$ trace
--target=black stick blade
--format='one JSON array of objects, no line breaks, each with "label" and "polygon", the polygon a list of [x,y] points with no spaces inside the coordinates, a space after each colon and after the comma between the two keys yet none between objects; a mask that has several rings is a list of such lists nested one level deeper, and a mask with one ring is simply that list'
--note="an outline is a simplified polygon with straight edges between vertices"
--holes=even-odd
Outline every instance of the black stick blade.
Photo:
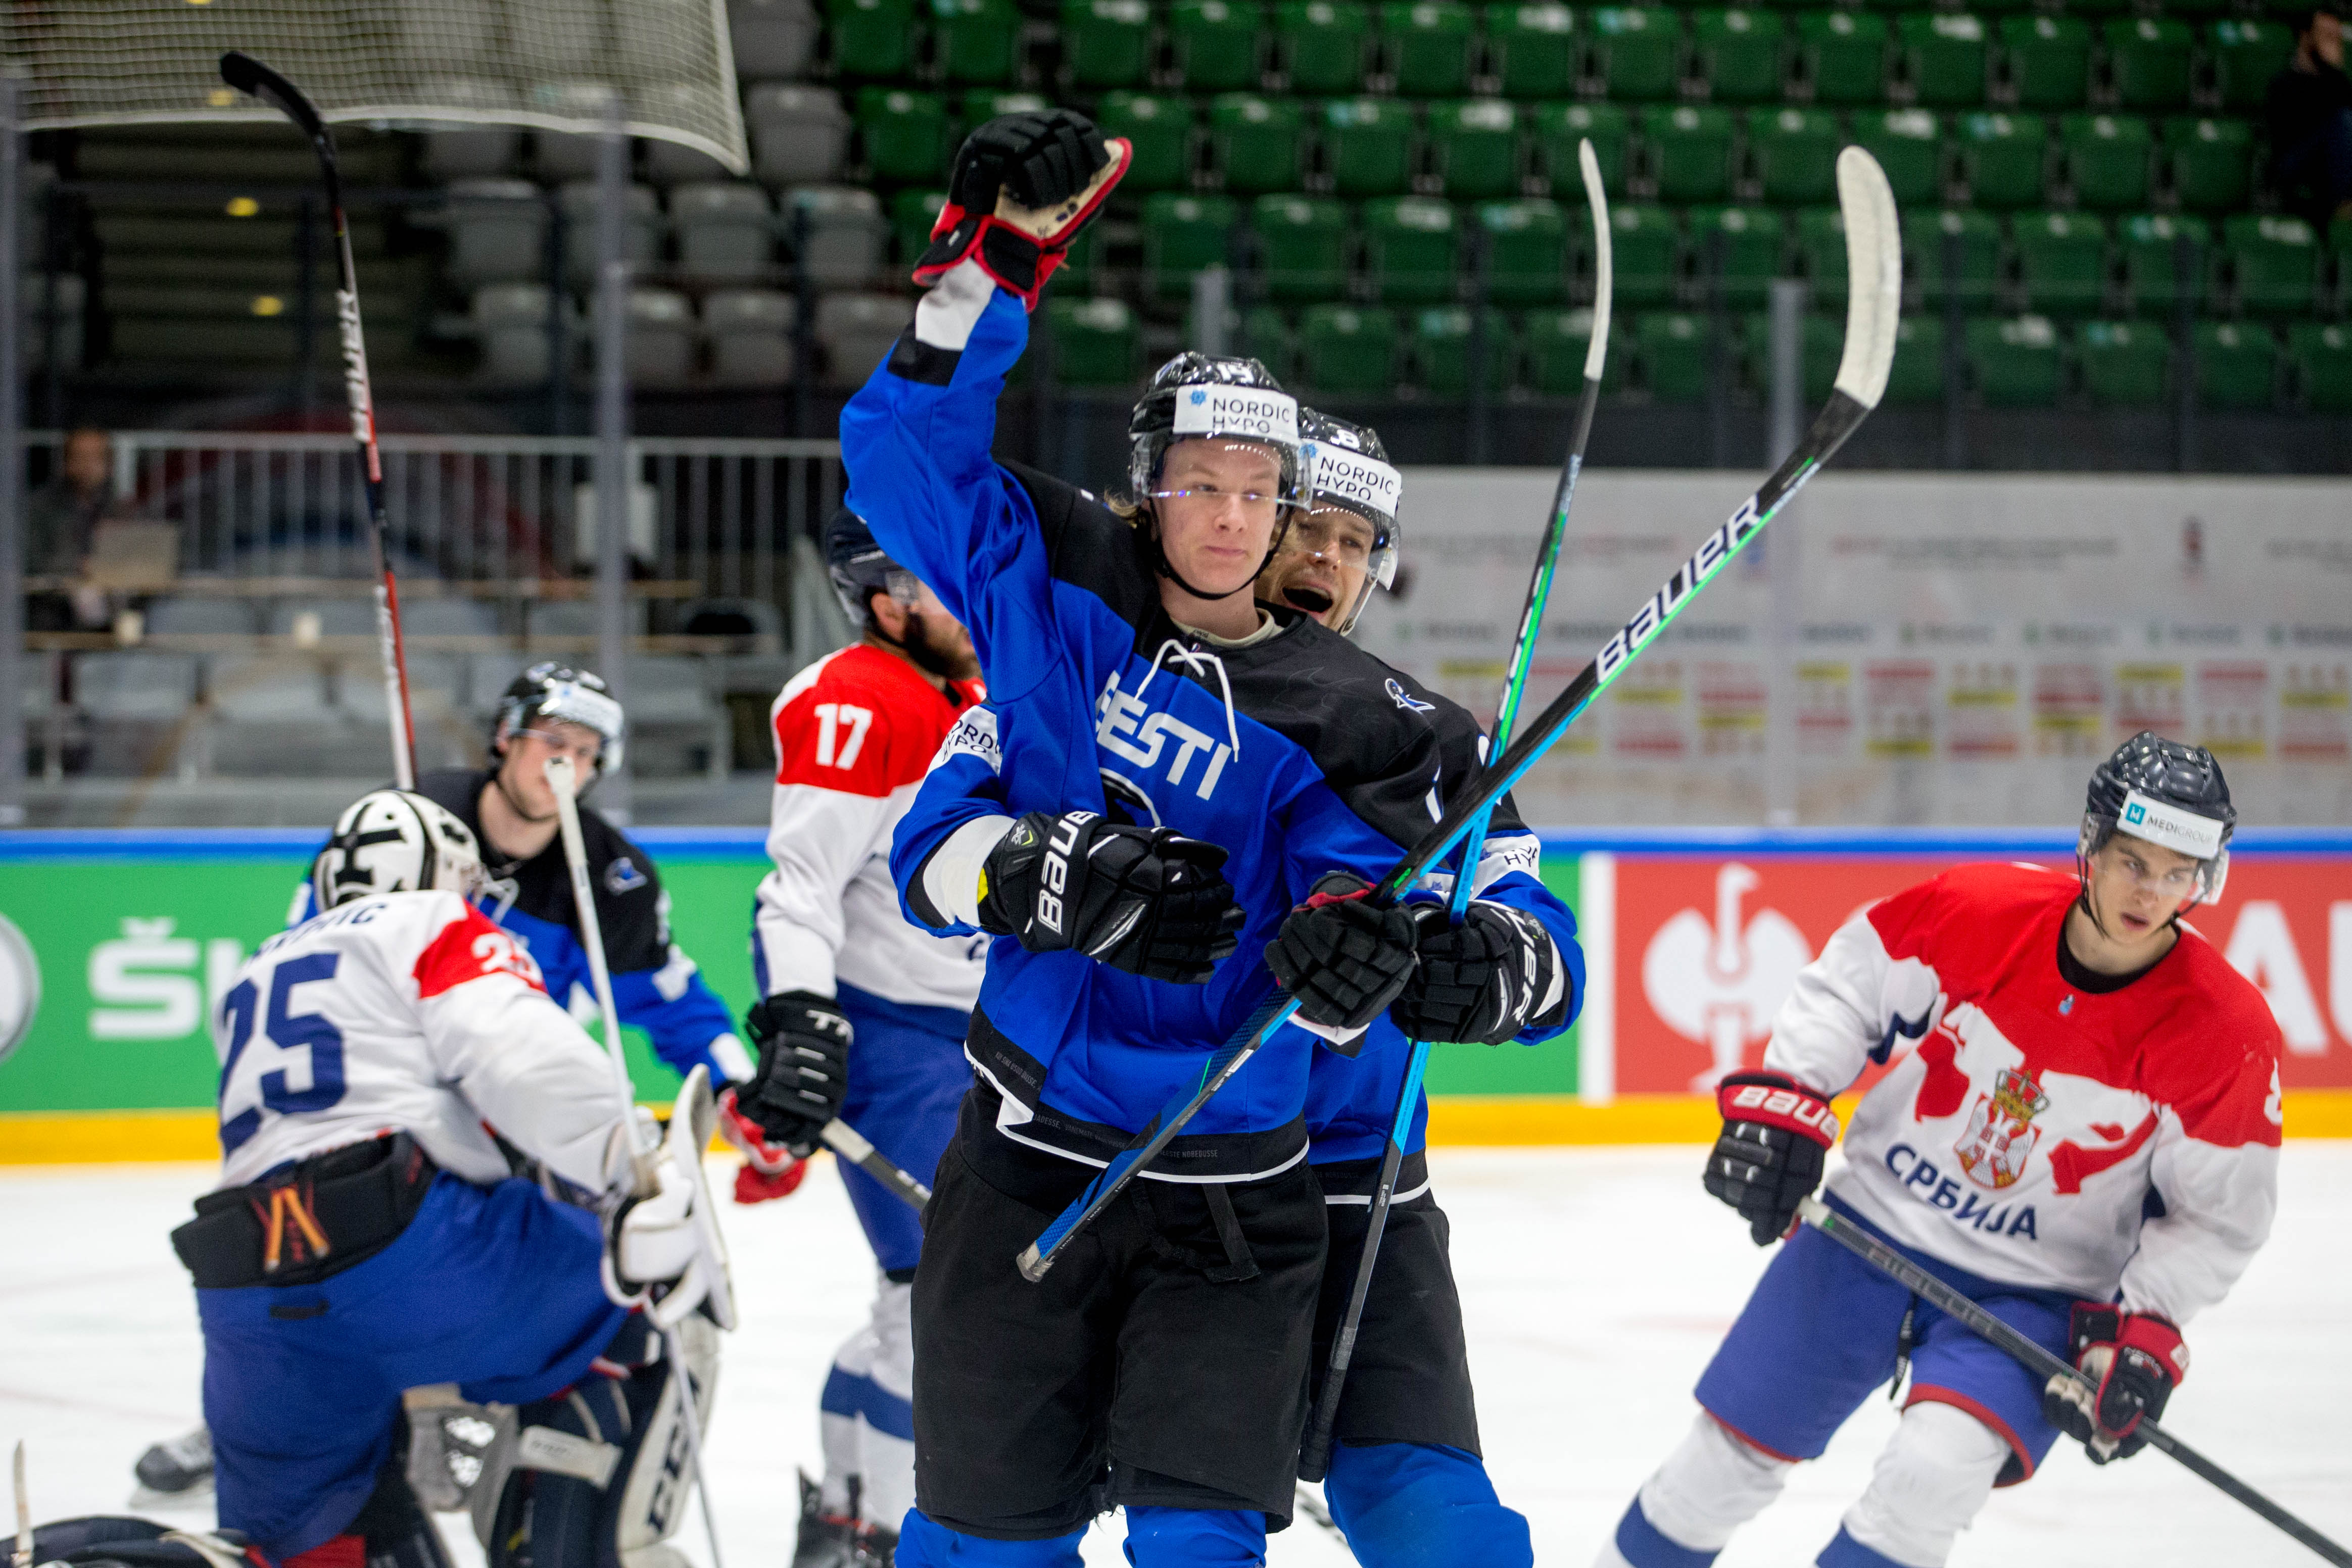
[{"label": "black stick blade", "polygon": [[283,113],[311,139],[322,140],[326,130],[317,110],[301,92],[278,73],[242,51],[225,52],[218,64],[223,81],[235,89],[261,99]]}]

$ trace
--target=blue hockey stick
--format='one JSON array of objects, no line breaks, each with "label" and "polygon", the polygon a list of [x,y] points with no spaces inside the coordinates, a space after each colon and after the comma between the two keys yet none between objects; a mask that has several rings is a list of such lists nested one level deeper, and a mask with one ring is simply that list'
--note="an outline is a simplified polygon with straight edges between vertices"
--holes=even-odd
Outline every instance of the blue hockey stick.
[{"label": "blue hockey stick", "polygon": [[[1369,895],[1377,906],[1390,904],[1465,840],[1474,826],[1559,740],[1574,720],[1768,523],[1857,429],[1883,395],[1895,344],[1900,298],[1900,244],[1894,203],[1883,172],[1865,151],[1849,146],[1839,154],[1838,173],[1849,256],[1849,294],[1844,347],[1833,392],[1802,440],[1762,486],[1700,545],[1477,781],[1381,881]],[[1142,1167],[1162,1152],[1208,1100],[1297,1009],[1297,1001],[1277,990],[1256,1008],[1235,1033],[1205,1059],[1196,1088],[1167,1105],[1016,1260],[1024,1279],[1040,1281],[1073,1236],[1112,1201]]]},{"label": "blue hockey stick", "polygon": [[[1613,296],[1612,254],[1606,197],[1591,145],[1588,139],[1580,142],[1579,159],[1595,239],[1595,294],[1584,379],[1569,448],[1524,603],[1522,618],[1513,643],[1489,746],[1492,750],[1507,747],[1514,729],[1551,588],[1601,385]],[[1413,1040],[1370,1204],[1368,1226],[1347,1309],[1335,1333],[1323,1386],[1301,1451],[1300,1479],[1318,1482],[1328,1471],[1339,1408],[1430,1056],[1432,1041]],[[1475,815],[1463,841],[1449,905],[1450,918],[1457,925],[1465,917],[1492,810]]]}]

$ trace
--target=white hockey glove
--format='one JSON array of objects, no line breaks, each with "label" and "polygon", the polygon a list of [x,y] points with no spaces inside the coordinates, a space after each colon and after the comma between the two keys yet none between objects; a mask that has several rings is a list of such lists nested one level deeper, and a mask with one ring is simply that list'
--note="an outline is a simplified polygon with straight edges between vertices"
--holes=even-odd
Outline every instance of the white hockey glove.
[{"label": "white hockey glove", "polygon": [[630,1192],[612,1209],[605,1222],[604,1283],[608,1296],[619,1304],[643,1307],[657,1328],[667,1329],[700,1307],[722,1328],[732,1329],[735,1318],[727,1253],[702,1166],[702,1155],[715,1132],[718,1113],[711,1098],[707,1070],[698,1065],[682,1085],[665,1140],[650,1162],[650,1192]]}]

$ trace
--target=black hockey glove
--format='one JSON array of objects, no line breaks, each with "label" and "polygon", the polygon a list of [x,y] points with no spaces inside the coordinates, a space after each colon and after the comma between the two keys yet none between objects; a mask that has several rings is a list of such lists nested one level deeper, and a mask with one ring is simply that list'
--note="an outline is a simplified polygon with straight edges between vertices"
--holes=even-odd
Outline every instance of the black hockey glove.
[{"label": "black hockey glove", "polygon": [[2084,1444],[2095,1464],[2132,1456],[2147,1445],[2137,1427],[2144,1418],[2159,1418],[2173,1387],[2185,1377],[2189,1357],[2178,1328],[2159,1315],[2127,1313],[2113,1303],[2075,1302],[2072,1310],[2071,1340],[2075,1364],[2095,1381],[2092,1388],[2071,1377],[2052,1377],[2042,1393],[2045,1419]]},{"label": "black hockey glove", "polygon": [[1750,1221],[1750,1236],[1758,1246],[1769,1245],[1789,1232],[1801,1200],[1812,1194],[1822,1176],[1828,1149],[1835,1143],[1840,1125],[1826,1098],[1779,1072],[1754,1071],[1728,1073],[1720,1082],[1717,1099],[1726,1124],[1708,1158],[1704,1179],[1706,1189]]},{"label": "black hockey glove", "polygon": [[835,1000],[801,989],[769,997],[747,1010],[744,1030],[757,1054],[756,1076],[736,1092],[736,1107],[774,1141],[803,1159],[816,1149],[821,1129],[837,1115],[846,1093],[846,1066],[855,1031]]},{"label": "black hockey glove", "polygon": [[1105,140],[1091,120],[1073,110],[1057,109],[1002,115],[971,132],[957,154],[946,201],[913,277],[926,287],[963,260],[976,256],[982,269],[1034,309],[1043,287],[1128,167],[1131,148],[1123,139]]},{"label": "black hockey glove", "polygon": [[1370,1024],[1396,999],[1414,973],[1416,921],[1402,906],[1375,907],[1368,899],[1373,886],[1352,873],[1333,871],[1318,882],[1307,901],[1293,909],[1265,952],[1277,983],[1298,1001],[1298,1016],[1323,1028],[1360,1029]]},{"label": "black hockey glove", "polygon": [[1568,1000],[1566,986],[1549,1008],[1543,1008],[1557,980],[1558,954],[1549,936],[1533,917],[1496,904],[1472,902],[1460,926],[1453,926],[1443,906],[1420,905],[1412,908],[1421,931],[1415,946],[1419,966],[1389,1013],[1410,1040],[1490,1044],[1505,1043],[1539,1021],[1538,1009],[1553,1020],[1563,1014]]},{"label": "black hockey glove", "polygon": [[1030,952],[1076,951],[1130,974],[1179,984],[1202,984],[1210,978],[1215,964],[1234,952],[1244,917],[1221,869],[1227,857],[1223,848],[1161,828],[1149,830],[1114,822],[1098,813],[1080,810],[1055,816],[1037,811],[1023,816],[986,858],[980,900],[980,925],[992,933],[1015,936]]}]

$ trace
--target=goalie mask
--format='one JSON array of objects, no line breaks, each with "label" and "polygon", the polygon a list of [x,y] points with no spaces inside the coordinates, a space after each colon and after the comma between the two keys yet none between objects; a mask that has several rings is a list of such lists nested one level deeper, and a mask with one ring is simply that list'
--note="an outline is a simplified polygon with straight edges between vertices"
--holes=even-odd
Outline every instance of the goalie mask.
[{"label": "goalie mask", "polygon": [[[1160,366],[1129,419],[1129,497],[1139,506],[1156,505],[1181,494],[1162,488],[1162,469],[1171,448],[1191,440],[1244,445],[1272,453],[1278,465],[1273,499],[1278,513],[1265,559],[1270,562],[1307,497],[1307,464],[1300,445],[1298,404],[1255,359],[1210,356],[1188,350]],[[1158,538],[1156,516],[1149,529],[1154,569],[1199,599],[1216,601],[1250,589],[1257,576],[1222,593],[1204,592],[1183,580],[1170,563]]]},{"label": "goalie mask", "polygon": [[2087,880],[2089,859],[2120,832],[2193,858],[2199,862],[2194,904],[2219,900],[2226,882],[2229,844],[2237,818],[2225,779],[2213,755],[2205,747],[2165,739],[2146,730],[2124,743],[2092,776],[2077,841],[2078,874]]},{"label": "goalie mask", "polygon": [[598,778],[620,766],[624,748],[625,716],[621,705],[611,696],[604,680],[593,673],[550,661],[530,665],[511,683],[500,698],[493,724],[490,746],[492,758],[503,759],[508,741],[516,734],[530,730],[541,719],[576,724],[595,732],[602,739],[593,775]]},{"label": "goalie mask", "polygon": [[317,908],[322,912],[355,899],[394,892],[452,891],[470,899],[483,883],[484,873],[475,835],[457,815],[421,794],[385,788],[363,796],[342,813],[329,841],[314,861],[310,877]]},{"label": "goalie mask", "polygon": [[1306,612],[1342,635],[1350,632],[1375,586],[1385,591],[1393,585],[1401,540],[1401,478],[1373,430],[1309,410],[1301,411],[1302,450],[1308,470],[1312,501],[1285,534],[1279,552],[1260,579],[1258,597]]}]

